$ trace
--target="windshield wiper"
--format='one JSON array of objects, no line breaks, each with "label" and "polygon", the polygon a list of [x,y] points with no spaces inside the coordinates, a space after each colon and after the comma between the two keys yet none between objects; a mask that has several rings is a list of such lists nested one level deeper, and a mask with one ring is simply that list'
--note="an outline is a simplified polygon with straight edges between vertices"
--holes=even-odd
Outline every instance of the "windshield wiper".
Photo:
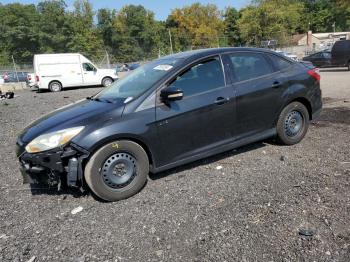
[{"label": "windshield wiper", "polygon": [[86,98],[86,99],[94,101],[103,102],[109,103],[113,103],[113,101],[106,99],[102,99],[91,96],[89,97]]}]

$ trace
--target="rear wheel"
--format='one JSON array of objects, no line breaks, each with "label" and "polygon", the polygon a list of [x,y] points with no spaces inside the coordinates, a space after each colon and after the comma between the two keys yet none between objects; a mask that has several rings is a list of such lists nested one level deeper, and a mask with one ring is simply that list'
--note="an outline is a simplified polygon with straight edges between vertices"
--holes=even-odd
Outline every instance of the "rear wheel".
[{"label": "rear wheel", "polygon": [[149,161],[146,153],[141,146],[134,142],[126,140],[122,140],[111,143],[104,146],[93,155],[85,167],[85,180],[92,191],[99,197],[107,201],[115,201],[127,198],[139,192],[146,182],[149,171]]},{"label": "rear wheel", "polygon": [[113,82],[113,79],[109,77],[105,77],[104,79],[103,77],[102,84],[105,88],[106,87],[110,86]]},{"label": "rear wheel", "polygon": [[49,88],[51,92],[60,92],[62,89],[62,84],[60,82],[56,81],[52,81],[51,83],[50,81]]},{"label": "rear wheel", "polygon": [[309,114],[307,109],[302,103],[298,102],[292,102],[283,109],[279,117],[277,124],[277,138],[280,143],[287,145],[291,145],[299,143],[303,139],[307,132],[309,124]]}]

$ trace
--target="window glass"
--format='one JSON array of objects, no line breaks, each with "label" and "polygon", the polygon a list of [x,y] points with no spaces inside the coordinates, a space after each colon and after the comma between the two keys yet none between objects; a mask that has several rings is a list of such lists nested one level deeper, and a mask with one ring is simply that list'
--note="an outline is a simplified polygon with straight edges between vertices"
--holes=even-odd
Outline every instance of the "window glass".
[{"label": "window glass", "polygon": [[83,63],[83,67],[84,71],[94,71],[94,66],[89,63]]},{"label": "window glass", "polygon": [[322,56],[322,54],[321,53],[317,53],[313,55],[312,54],[312,58],[321,58]]},{"label": "window glass", "polygon": [[283,58],[275,55],[270,55],[270,57],[272,60],[276,68],[276,71],[278,71],[282,70],[291,66],[291,62],[290,62]]},{"label": "window glass", "polygon": [[238,81],[242,81],[255,78],[272,73],[273,72],[271,67],[263,55],[255,53],[238,53],[236,54],[231,54],[230,57],[232,63],[235,76]]},{"label": "window glass", "polygon": [[323,55],[324,58],[331,58],[331,53],[327,52],[324,52]]},{"label": "window glass", "polygon": [[182,61],[181,59],[168,59],[164,58],[162,59],[154,60],[139,67],[131,72],[126,76],[119,80],[115,82],[109,87],[104,89],[98,94],[94,98],[109,100],[113,101],[124,100],[128,99],[129,100],[137,97],[147,90],[148,90],[158,81],[168,73]]},{"label": "window glass", "polygon": [[215,59],[208,60],[204,62],[201,62],[195,65],[178,76],[170,85],[171,87],[181,89],[185,96],[196,94],[211,90],[225,85],[223,72],[221,63],[219,58],[213,58]]}]

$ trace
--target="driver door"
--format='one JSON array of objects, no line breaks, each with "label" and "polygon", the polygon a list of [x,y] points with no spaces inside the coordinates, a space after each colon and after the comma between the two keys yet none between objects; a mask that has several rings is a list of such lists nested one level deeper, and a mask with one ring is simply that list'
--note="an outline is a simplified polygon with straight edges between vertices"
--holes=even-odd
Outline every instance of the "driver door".
[{"label": "driver door", "polygon": [[165,102],[160,100],[160,91],[157,95],[156,116],[157,130],[161,144],[162,150],[162,154],[160,154],[160,164],[165,165],[200,155],[216,147],[227,143],[233,139],[235,117],[234,90],[231,85],[226,84],[223,68],[220,57],[216,56],[194,64],[174,78],[165,88],[169,87],[182,90],[184,95],[181,100]]},{"label": "driver door", "polygon": [[83,72],[83,81],[84,85],[97,85],[101,84],[97,73],[97,69],[90,63],[84,63],[82,64]]}]

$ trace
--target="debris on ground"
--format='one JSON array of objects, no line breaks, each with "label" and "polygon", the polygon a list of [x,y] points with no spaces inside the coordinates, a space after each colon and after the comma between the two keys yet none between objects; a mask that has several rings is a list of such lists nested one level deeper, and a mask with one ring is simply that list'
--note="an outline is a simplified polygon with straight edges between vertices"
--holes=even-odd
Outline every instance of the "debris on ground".
[{"label": "debris on ground", "polygon": [[71,214],[75,215],[76,214],[82,211],[84,209],[82,208],[84,207],[80,206],[76,208],[74,208],[71,212]]},{"label": "debris on ground", "polygon": [[37,257],[33,256],[26,262],[33,262],[37,259],[35,258]]},{"label": "debris on ground", "polygon": [[314,234],[315,233],[311,230],[305,229],[299,229],[299,235],[306,236],[313,236]]},{"label": "debris on ground", "polygon": [[13,99],[14,97],[14,92],[10,92],[2,93],[1,89],[0,92],[0,100],[7,99]]},{"label": "debris on ground", "polygon": [[220,165],[216,167],[217,170],[221,170],[223,167]]}]

